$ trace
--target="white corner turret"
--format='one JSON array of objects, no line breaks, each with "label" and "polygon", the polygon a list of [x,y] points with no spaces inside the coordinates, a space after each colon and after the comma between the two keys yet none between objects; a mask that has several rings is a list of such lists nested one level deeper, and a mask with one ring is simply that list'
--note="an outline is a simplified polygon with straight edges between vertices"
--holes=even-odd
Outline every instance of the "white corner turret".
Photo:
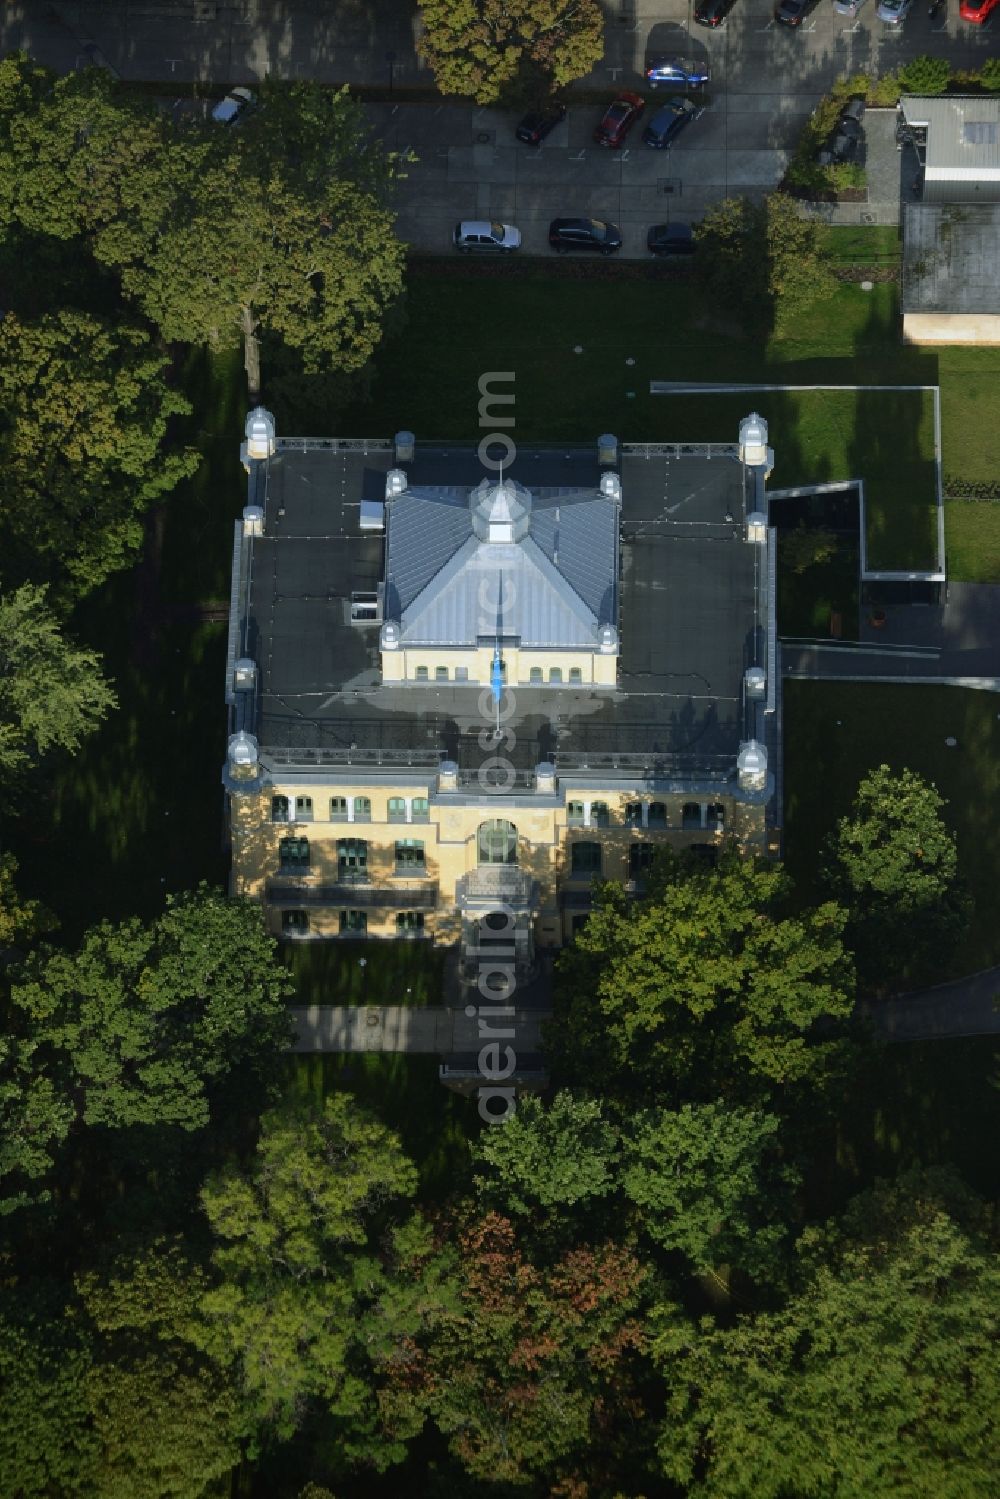
[{"label": "white corner turret", "polygon": [[275,420],[271,412],[260,404],[249,412],[246,420],[245,429],[247,457],[254,461],[263,461],[273,456],[276,449],[276,435]]},{"label": "white corner turret", "polygon": [[741,790],[758,792],[766,790],[767,782],[767,753],[765,747],[755,738],[741,744],[737,758],[737,784]]}]

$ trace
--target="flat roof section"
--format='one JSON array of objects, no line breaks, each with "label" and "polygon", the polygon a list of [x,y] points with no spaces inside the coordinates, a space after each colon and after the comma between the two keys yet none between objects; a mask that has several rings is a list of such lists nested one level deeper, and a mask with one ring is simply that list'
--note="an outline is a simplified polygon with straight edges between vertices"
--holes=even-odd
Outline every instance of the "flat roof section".
[{"label": "flat roof section", "polygon": [[920,204],[904,205],[904,251],[901,304],[903,312],[1000,313],[1000,204]]},{"label": "flat roof section", "polygon": [[[621,449],[622,515],[619,683],[616,689],[589,690],[552,685],[517,687],[515,715],[508,723],[518,738],[510,758],[527,779],[539,760],[555,760],[561,770],[617,764],[623,772],[684,775],[731,773],[739,742],[747,736],[742,700],[742,675],[749,662],[763,659],[762,549],[743,540],[744,471],[731,447],[692,452],[667,445],[630,445]],[[351,593],[376,591],[382,578],[384,537],[360,527],[360,500],[384,498],[385,473],[395,465],[392,443],[348,444],[292,440],[269,460],[263,535],[253,541],[247,617],[241,624],[241,651],[258,661],[259,681],[256,722],[262,760],[273,767],[380,763],[432,768],[447,757],[473,775],[483,763],[481,685],[381,684],[378,625],[351,623]],[[507,472],[526,486],[560,483],[596,488],[601,476],[595,447],[536,447],[519,453]],[[476,484],[485,475],[473,445],[419,445],[407,470],[411,483]]]}]

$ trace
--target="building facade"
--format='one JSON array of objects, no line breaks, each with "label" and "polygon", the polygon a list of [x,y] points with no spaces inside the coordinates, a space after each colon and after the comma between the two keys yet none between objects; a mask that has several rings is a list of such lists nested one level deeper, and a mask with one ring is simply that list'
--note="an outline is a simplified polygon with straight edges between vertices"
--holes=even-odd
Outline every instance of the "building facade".
[{"label": "building facade", "polygon": [[475,951],[484,918],[503,910],[523,972],[540,948],[560,946],[587,917],[595,878],[623,880],[637,889],[658,845],[697,846],[709,857],[731,836],[747,851],[777,847],[775,772],[780,749],[775,654],[773,534],[767,529],[764,481],[772,463],[763,421],[747,418],[734,445],[620,444],[607,435],[587,448],[532,447],[501,467],[470,444],[422,444],[404,431],[391,440],[279,439],[270,415],[259,407],[247,421],[248,504],[235,527],[227,679],[229,738],[224,775],[232,849],[232,891],[262,901],[271,931],[295,939],[423,938]]}]

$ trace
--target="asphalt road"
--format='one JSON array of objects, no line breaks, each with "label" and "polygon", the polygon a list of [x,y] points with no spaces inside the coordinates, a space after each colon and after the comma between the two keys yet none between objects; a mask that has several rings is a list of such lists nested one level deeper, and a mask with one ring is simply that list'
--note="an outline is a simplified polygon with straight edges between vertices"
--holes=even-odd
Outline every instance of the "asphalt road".
[{"label": "asphalt road", "polygon": [[[591,142],[601,104],[581,102],[538,150],[515,144],[510,114],[461,104],[369,106],[375,131],[394,148],[412,147],[418,158],[399,185],[400,232],[420,250],[444,251],[458,219],[489,218],[516,223],[524,235],[524,252],[545,252],[549,218],[561,214],[610,218],[624,229],[626,255],[645,255],[645,229],[656,222],[699,219],[709,205],[733,194],[760,196],[777,186],[804,121],[835,77],[864,69],[879,75],[925,52],[946,56],[958,67],[974,68],[999,48],[1000,20],[978,29],[960,20],[953,0],[946,15],[930,21],[924,0],[917,0],[902,28],[889,27],[875,18],[876,0],[866,0],[854,21],[836,14],[831,0],[820,0],[798,30],[780,26],[772,18],[772,0],[738,0],[728,20],[715,32],[691,23],[692,0],[657,0],[637,10],[633,0],[607,0],[606,59],[579,87],[610,100],[620,87],[639,85],[646,52],[676,53],[706,59],[712,72],[704,112],[667,151],[654,151],[640,145],[641,121],[619,151],[607,151]],[[23,47],[59,71],[87,64],[93,46],[123,78],[252,84],[265,74],[367,84],[433,84],[415,55],[410,7],[405,0],[343,0],[333,7],[304,0],[243,0],[229,4],[173,0],[67,0],[49,6],[20,0],[0,12],[0,48]],[[880,200],[865,219],[865,205],[836,213],[848,221],[888,222],[894,205]],[[892,155],[882,176],[892,185]]]}]

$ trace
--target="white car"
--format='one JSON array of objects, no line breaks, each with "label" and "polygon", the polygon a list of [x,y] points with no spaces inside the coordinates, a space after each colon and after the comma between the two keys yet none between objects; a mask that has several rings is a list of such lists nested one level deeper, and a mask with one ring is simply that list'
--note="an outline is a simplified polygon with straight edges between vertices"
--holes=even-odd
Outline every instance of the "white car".
[{"label": "white car", "polygon": [[521,246],[521,233],[516,227],[498,222],[484,221],[462,221],[455,228],[453,242],[460,253],[511,253]]},{"label": "white car", "polygon": [[236,122],[245,111],[252,108],[256,101],[255,96],[252,91],[244,87],[236,87],[211,109],[211,118],[214,122],[227,124]]},{"label": "white car", "polygon": [[834,11],[838,14],[852,18],[856,17],[864,4],[864,0],[834,0],[833,7]]}]

